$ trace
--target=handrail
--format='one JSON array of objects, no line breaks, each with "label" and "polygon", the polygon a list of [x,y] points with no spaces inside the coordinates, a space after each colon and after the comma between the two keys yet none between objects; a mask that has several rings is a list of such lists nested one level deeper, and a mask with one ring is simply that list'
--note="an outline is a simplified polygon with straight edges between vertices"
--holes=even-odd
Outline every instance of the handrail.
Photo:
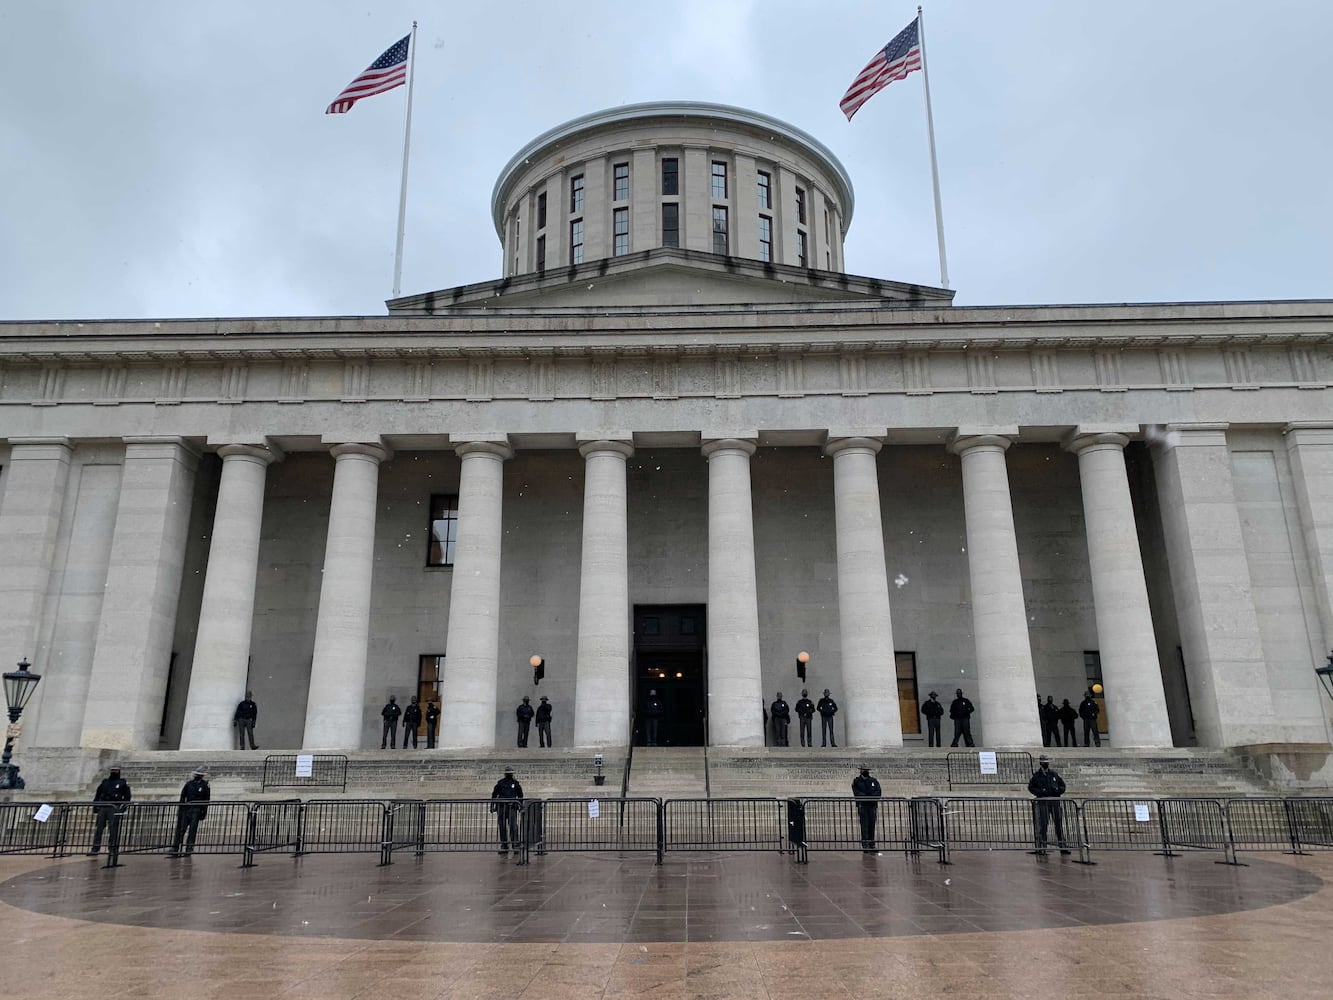
[{"label": "handrail", "polygon": [[[710,773],[710,763],[706,739],[703,748],[705,787],[705,797],[710,800],[712,799]],[[707,731],[707,726],[705,722],[705,734]]]},{"label": "handrail", "polygon": [[[630,778],[637,725],[637,711],[632,711],[631,716],[630,739],[623,771],[620,797],[623,801],[627,797]],[[623,808],[621,814],[621,822],[623,826]]]}]

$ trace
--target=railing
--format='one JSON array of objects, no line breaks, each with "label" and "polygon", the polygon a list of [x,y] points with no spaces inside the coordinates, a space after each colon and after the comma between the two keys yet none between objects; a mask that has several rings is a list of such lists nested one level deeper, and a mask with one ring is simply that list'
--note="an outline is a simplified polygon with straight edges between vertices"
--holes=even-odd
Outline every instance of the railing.
[{"label": "railing", "polygon": [[[1025,751],[984,751],[970,750],[966,752],[952,751],[946,755],[949,789],[957,785],[1015,785],[1026,787],[1034,771],[1032,754]],[[994,753],[996,768],[995,773],[983,773],[981,767],[980,752]]]},{"label": "railing", "polygon": [[637,712],[633,712],[631,716],[630,737],[622,778],[620,798],[624,800],[628,795],[634,747],[637,733]]},{"label": "railing", "polygon": [[[348,757],[341,754],[270,754],[265,757],[261,791],[272,787],[317,788],[321,787],[346,789]],[[297,775],[298,762],[302,757],[310,760],[310,775]]]},{"label": "railing", "polygon": [[664,850],[783,851],[788,849],[783,801],[775,798],[730,798],[726,799],[686,799],[668,800],[663,804]]},{"label": "railing", "polygon": [[877,853],[885,849],[916,855],[923,849],[942,850],[942,838],[936,833],[940,828],[938,823],[923,822],[918,803],[930,805],[938,814],[938,801],[924,799],[851,797],[791,799],[787,803],[789,839],[795,850],[798,863],[808,863],[808,853],[812,851],[861,851],[865,853]]},{"label": "railing", "polygon": [[[544,855],[554,852],[654,852],[657,865],[662,864],[664,846],[662,801],[654,798],[623,798],[616,800],[568,799],[526,800],[523,805],[523,863],[527,863],[531,854]],[[620,816],[618,822],[610,812],[613,805]]]}]

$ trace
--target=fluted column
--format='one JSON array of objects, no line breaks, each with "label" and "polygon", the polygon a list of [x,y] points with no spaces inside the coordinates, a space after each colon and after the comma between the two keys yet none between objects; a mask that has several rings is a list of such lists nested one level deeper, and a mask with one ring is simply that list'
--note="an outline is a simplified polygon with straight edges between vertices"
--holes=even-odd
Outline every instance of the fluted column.
[{"label": "fluted column", "polygon": [[223,462],[181,739],[181,749],[227,749],[233,747],[232,719],[236,703],[244,696],[249,661],[266,472],[269,464],[281,457],[276,448],[260,445],[234,444],[217,450]]},{"label": "fluted column", "polygon": [[585,443],[579,449],[585,460],[585,474],[575,710],[575,746],[623,745],[629,741],[629,675],[627,483],[627,460],[634,450],[626,440],[598,440]]},{"label": "fluted column", "polygon": [[514,454],[508,445],[490,440],[460,444],[456,450],[461,459],[457,533],[441,694],[440,746],[489,748],[495,745],[498,668],[500,584],[502,529],[503,463]]},{"label": "fluted column", "polygon": [[709,468],[708,544],[709,560],[707,630],[708,642],[708,687],[709,739],[713,745],[762,746],[764,742],[753,519],[749,462],[757,447],[750,440],[720,439],[703,445]]},{"label": "fluted column", "polygon": [[157,749],[170,665],[198,454],[179,438],[127,440],[106,578],[82,724],[82,746],[121,749]]},{"label": "fluted column", "polygon": [[834,459],[834,485],[840,632],[847,742],[853,746],[902,746],[902,736],[876,459],[882,443],[868,438],[852,437],[830,440],[824,451]]},{"label": "fluted column", "polygon": [[1063,444],[1078,457],[1099,648],[1111,732],[1117,747],[1168,747],[1173,745],[1124,456],[1128,437],[1120,432],[1076,429]]},{"label": "fluted column", "polygon": [[967,544],[979,702],[985,744],[993,746],[1017,746],[1038,744],[1040,735],[1035,704],[1036,691],[1005,455],[1016,430],[999,433],[957,431],[948,448],[961,457]]},{"label": "fluted column", "polygon": [[334,446],[329,452],[336,461],[302,747],[306,748],[355,748],[360,745],[364,713],[379,467],[389,454],[386,448],[374,444],[351,443]]}]

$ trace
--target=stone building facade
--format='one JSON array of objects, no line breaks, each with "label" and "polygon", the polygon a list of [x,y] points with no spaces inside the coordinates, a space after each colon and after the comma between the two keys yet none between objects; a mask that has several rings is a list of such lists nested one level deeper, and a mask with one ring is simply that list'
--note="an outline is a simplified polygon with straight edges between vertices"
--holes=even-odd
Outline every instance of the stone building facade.
[{"label": "stone building facade", "polygon": [[[502,279],[395,299],[384,317],[0,323],[0,647],[45,676],[25,715],[24,743],[46,747],[219,749],[232,745],[231,712],[247,688],[256,693],[264,749],[377,746],[379,707],[390,693],[442,699],[442,747],[511,746],[513,709],[523,695],[551,697],[557,745],[625,745],[648,687],[667,697],[671,742],[758,746],[767,739],[762,706],[779,690],[796,701],[795,654],[809,651],[808,689],[832,688],[847,744],[890,747],[919,740],[918,701],[962,687],[979,708],[973,727],[988,745],[1038,744],[1037,695],[1077,700],[1099,681],[1112,743],[1132,747],[1329,742],[1329,708],[1312,671],[1333,642],[1333,302],[957,308],[950,291],[844,274],[842,240],[854,208],[850,181],[831,153],[796,129],[740,109],[673,103],[625,108],[574,121],[533,141],[502,172],[492,203],[505,261]],[[726,208],[726,253],[714,253],[714,208]],[[534,687],[529,657],[544,657],[547,677]],[[583,261],[569,262],[580,219]]]}]

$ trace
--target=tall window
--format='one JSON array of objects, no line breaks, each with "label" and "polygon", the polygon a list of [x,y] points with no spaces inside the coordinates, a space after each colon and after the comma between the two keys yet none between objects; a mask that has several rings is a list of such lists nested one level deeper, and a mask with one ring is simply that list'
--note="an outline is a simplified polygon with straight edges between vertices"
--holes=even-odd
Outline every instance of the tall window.
[{"label": "tall window", "polygon": [[430,502],[429,542],[427,560],[427,566],[453,566],[457,536],[458,500],[457,495],[431,495]]},{"label": "tall window", "polygon": [[808,267],[807,238],[806,233],[798,231],[796,235],[797,265],[801,267]]},{"label": "tall window", "polygon": [[573,265],[583,262],[584,246],[584,224],[581,218],[570,223],[570,260]]},{"label": "tall window", "polygon": [[804,188],[796,187],[795,192],[798,225],[799,224],[805,225],[807,221],[806,204],[806,196]]},{"label": "tall window", "polygon": [[571,179],[570,198],[570,210],[571,214],[582,212],[584,207],[584,179],[583,175],[577,175]]},{"label": "tall window", "polygon": [[627,200],[629,196],[629,163],[615,164],[613,169],[614,173],[613,198],[617,201]]},{"label": "tall window", "polygon": [[771,196],[771,174],[761,171],[757,173],[757,191],[759,207],[763,209],[771,209],[772,205]]},{"label": "tall window", "polygon": [[713,162],[711,176],[711,191],[713,199],[724,199],[728,198],[727,189],[727,166],[725,162]]},{"label": "tall window", "polygon": [[831,259],[831,251],[826,249],[826,270],[832,270]]},{"label": "tall window", "polygon": [[916,663],[915,652],[895,652],[895,660],[902,733],[907,734],[917,734],[921,732],[920,725]]},{"label": "tall window", "polygon": [[628,254],[630,246],[629,223],[629,208],[616,208],[613,213],[613,233],[614,237],[613,252],[614,256],[622,256]]},{"label": "tall window", "polygon": [[546,236],[542,235],[537,238],[536,245],[536,268],[538,272],[544,271],[546,263]]},{"label": "tall window", "polygon": [[831,242],[830,237],[830,219],[828,210],[826,208],[823,213],[824,225],[824,231],[825,243],[828,244]]},{"label": "tall window", "polygon": [[759,215],[759,260],[764,261],[772,261],[772,220],[769,216]]},{"label": "tall window", "polygon": [[663,203],[662,208],[662,246],[679,247],[679,205],[675,203]]},{"label": "tall window", "polygon": [[445,659],[444,655],[438,654],[428,654],[419,656],[418,691],[418,698],[424,714],[425,708],[430,701],[439,702],[440,698],[439,687],[442,677]]},{"label": "tall window", "polygon": [[537,220],[536,225],[538,230],[544,229],[547,222],[547,196],[546,192],[540,192],[537,198]]},{"label": "tall window", "polygon": [[712,211],[713,223],[713,253],[725,255],[729,253],[728,227],[728,211],[726,207],[720,206],[714,206]]},{"label": "tall window", "polygon": [[662,195],[679,195],[679,162],[677,158],[665,158],[661,161]]}]

